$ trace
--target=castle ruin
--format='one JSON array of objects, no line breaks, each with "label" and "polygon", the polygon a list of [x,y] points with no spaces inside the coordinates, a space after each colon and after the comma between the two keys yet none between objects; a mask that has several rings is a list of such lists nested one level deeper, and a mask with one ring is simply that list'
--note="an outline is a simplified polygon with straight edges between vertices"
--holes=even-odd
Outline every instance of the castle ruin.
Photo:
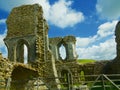
[{"label": "castle ruin", "polygon": [[[71,73],[69,69],[62,66],[63,60],[60,55],[60,53],[59,49],[62,44],[65,47],[66,51],[66,56],[65,61],[74,61],[77,59],[77,55],[75,49],[75,44],[76,40],[74,36],[67,36],[63,38],[61,37],[52,38],[48,38],[48,31],[49,27],[46,21],[43,16],[43,14],[42,7],[37,4],[33,4],[35,5],[25,5],[18,7],[14,8],[11,12],[6,22],[7,22],[7,27],[8,29],[6,38],[4,40],[8,50],[8,58],[11,62],[18,63],[24,63],[24,46],[28,47],[27,48],[28,55],[27,56],[27,64],[31,65],[32,67],[36,69],[39,75],[37,76],[47,78],[49,77],[52,78],[58,77],[58,72],[60,77],[63,71],[66,75],[68,73]],[[47,81],[45,78],[44,83],[50,84],[48,86],[52,87],[52,90],[57,90],[59,87],[59,85],[53,86],[51,85],[57,83],[61,82],[57,79]],[[12,73],[13,77],[12,80],[18,80],[27,78],[30,76],[23,78],[17,78],[18,76],[15,75],[14,71],[18,69],[15,68]],[[58,63],[58,67],[60,63],[60,66],[57,71],[56,62]],[[63,67],[60,71],[59,68],[60,68]],[[67,72],[65,72],[64,72],[66,69]],[[19,73],[21,72],[16,71]]]},{"label": "castle ruin", "polygon": [[[26,45],[28,52],[27,59],[29,64],[34,68],[38,69],[38,73],[40,77],[49,77],[53,78],[58,77],[56,71],[54,58],[49,48],[48,40],[48,26],[46,21],[43,16],[43,14],[42,7],[37,4],[33,5],[22,5],[24,6],[14,8],[11,12],[7,20],[7,27],[8,29],[6,38],[4,40],[6,45],[8,49],[8,59],[12,61],[13,62],[20,63],[24,63],[24,45]],[[60,81],[56,79],[47,81],[49,80],[44,79],[43,81],[48,83],[50,87],[54,90],[55,90],[59,87],[57,85],[53,87],[52,84],[58,83]],[[11,79],[13,80],[13,79],[17,80],[18,78],[16,77],[15,79],[15,77]],[[19,78],[19,81],[21,79],[25,79],[25,78]],[[26,77],[27,80],[28,77]],[[20,89],[23,90],[23,89],[24,88]]]},{"label": "castle ruin", "polygon": [[[42,80],[46,86],[52,90],[57,90],[61,89],[59,83],[64,81],[62,81],[56,77],[62,77],[71,78],[71,82],[70,80],[69,83],[71,86],[72,84],[80,81],[80,79],[74,77],[80,76],[81,71],[84,71],[85,75],[92,75],[104,73],[108,73],[106,66],[109,66],[114,72],[113,64],[111,63],[115,63],[118,70],[114,73],[120,73],[118,64],[120,55],[119,54],[120,50],[119,49],[119,33],[119,29],[120,23],[117,24],[115,32],[116,32],[117,51],[117,55],[116,59],[110,62],[99,62],[83,65],[82,65],[77,62],[77,58],[78,56],[75,50],[76,39],[74,36],[70,36],[60,37],[50,38],[48,37],[48,33],[49,27],[43,15],[43,11],[41,6],[37,4],[33,4],[35,5],[25,5],[18,7],[13,8],[13,9],[8,17],[7,22],[6,20],[8,30],[7,35],[4,40],[6,47],[7,45],[8,53],[8,60],[9,58],[7,65],[9,66],[9,70],[5,73],[8,75],[4,77],[6,78],[11,77],[13,81],[17,81],[27,79],[40,77],[44,78]],[[11,90],[21,90],[25,90],[25,86],[29,81],[29,80],[22,84],[23,87],[20,89],[16,83],[12,83]],[[62,46],[66,47],[65,48],[66,54],[66,58],[64,59],[61,57],[59,48]],[[24,64],[24,45],[25,47],[26,45],[28,54],[27,55],[27,64]],[[6,63],[6,60],[3,59],[2,55],[0,55],[1,61],[1,63],[4,62]],[[9,63],[13,63],[10,66]]]}]

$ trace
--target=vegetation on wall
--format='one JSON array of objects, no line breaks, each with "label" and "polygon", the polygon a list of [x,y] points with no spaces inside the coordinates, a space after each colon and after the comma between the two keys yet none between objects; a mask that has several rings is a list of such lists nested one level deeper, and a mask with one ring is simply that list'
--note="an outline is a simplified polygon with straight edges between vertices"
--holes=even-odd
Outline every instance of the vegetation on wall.
[{"label": "vegetation on wall", "polygon": [[78,59],[77,61],[81,64],[92,63],[96,62],[96,60],[90,59]]}]

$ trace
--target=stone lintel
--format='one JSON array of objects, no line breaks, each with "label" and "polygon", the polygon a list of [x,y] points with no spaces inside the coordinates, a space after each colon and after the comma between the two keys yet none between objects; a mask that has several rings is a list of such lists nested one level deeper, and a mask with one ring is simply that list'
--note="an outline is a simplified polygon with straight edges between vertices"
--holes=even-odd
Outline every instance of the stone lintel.
[{"label": "stone lintel", "polygon": [[57,46],[60,42],[60,45],[62,41],[62,37],[57,37],[53,38],[49,38],[49,43],[52,45],[56,45]]}]

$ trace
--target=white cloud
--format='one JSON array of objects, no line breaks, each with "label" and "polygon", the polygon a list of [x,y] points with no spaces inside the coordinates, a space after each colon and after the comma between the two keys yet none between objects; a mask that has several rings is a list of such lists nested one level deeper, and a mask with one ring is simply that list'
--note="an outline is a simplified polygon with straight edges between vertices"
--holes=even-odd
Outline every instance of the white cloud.
[{"label": "white cloud", "polygon": [[107,22],[102,24],[98,27],[98,31],[96,35],[92,36],[89,38],[83,38],[79,37],[75,38],[77,39],[77,45],[76,43],[77,47],[76,45],[77,48],[76,49],[79,56],[79,58],[89,58],[98,60],[102,59],[100,60],[106,60],[113,59],[116,55],[116,46],[114,33],[116,24],[117,24],[117,21],[113,21],[111,22]]},{"label": "white cloud", "polygon": [[90,44],[94,42],[95,39],[92,37],[85,38],[77,37],[76,38],[77,42],[76,40],[76,46],[79,47],[86,47],[90,45]]},{"label": "white cloud", "polygon": [[106,37],[110,35],[113,35],[114,33],[115,27],[118,21],[114,21],[112,22],[107,22],[99,26],[98,29],[97,35],[101,37],[101,38]]},{"label": "white cloud", "polygon": [[18,6],[25,4],[29,4],[40,3],[38,4],[42,5],[44,11],[44,15],[45,17],[49,22],[50,23],[59,27],[62,28],[69,27],[67,26],[71,27],[78,23],[82,22],[84,20],[84,16],[82,12],[78,12],[71,8],[72,1],[63,0],[59,0],[52,5],[51,6],[48,0],[18,0],[20,1],[14,0],[7,0],[5,1],[1,0],[0,3],[0,8],[1,8],[7,11],[11,11],[12,8]]},{"label": "white cloud", "polygon": [[4,40],[5,34],[0,34],[0,47],[3,47],[4,45],[3,38]]},{"label": "white cloud", "polygon": [[73,3],[70,1],[66,2],[65,0],[59,0],[59,1],[55,3],[55,4],[51,6],[50,11],[49,19],[47,20],[52,21],[51,23],[57,26],[64,28],[67,26],[73,26],[78,23],[83,21],[84,19],[83,13],[79,12],[76,11],[71,8],[70,5]]},{"label": "white cloud", "polygon": [[0,19],[0,24],[5,23],[6,19]]},{"label": "white cloud", "polygon": [[98,13],[104,18],[111,19],[116,19],[120,18],[120,0],[97,0],[96,8]]},{"label": "white cloud", "polygon": [[99,45],[93,45],[89,47],[85,48],[77,48],[77,52],[79,56],[79,58],[86,58],[98,60],[107,60],[114,59],[116,55],[116,51],[115,47],[116,49],[116,44],[114,39],[109,39],[111,40],[108,40],[102,43],[99,43]]},{"label": "white cloud", "polygon": [[2,56],[7,57],[7,49],[4,43],[3,39],[4,39],[6,35],[6,31],[5,30],[4,34],[0,34],[0,52],[4,55]]},{"label": "white cloud", "polygon": [[[7,30],[4,30],[2,31],[0,28],[0,32],[3,32],[3,34],[0,34],[0,53],[2,53],[4,57],[7,57],[7,49],[4,43],[3,39],[5,38],[6,35],[6,32]],[[0,24],[5,24],[6,19],[0,19]],[[4,31],[4,32],[3,31]]]}]

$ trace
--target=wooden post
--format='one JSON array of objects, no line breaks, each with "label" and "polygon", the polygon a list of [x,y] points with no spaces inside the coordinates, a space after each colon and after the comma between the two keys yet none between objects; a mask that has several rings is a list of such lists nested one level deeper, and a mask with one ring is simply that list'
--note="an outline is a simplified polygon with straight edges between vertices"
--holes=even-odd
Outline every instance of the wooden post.
[{"label": "wooden post", "polygon": [[68,90],[71,90],[70,81],[70,74],[69,73],[67,74],[68,78]]},{"label": "wooden post", "polygon": [[9,77],[6,82],[6,90],[10,90],[11,80],[11,78]]},{"label": "wooden post", "polygon": [[105,76],[101,75],[102,83],[103,89],[106,90],[104,81],[104,77]]}]

